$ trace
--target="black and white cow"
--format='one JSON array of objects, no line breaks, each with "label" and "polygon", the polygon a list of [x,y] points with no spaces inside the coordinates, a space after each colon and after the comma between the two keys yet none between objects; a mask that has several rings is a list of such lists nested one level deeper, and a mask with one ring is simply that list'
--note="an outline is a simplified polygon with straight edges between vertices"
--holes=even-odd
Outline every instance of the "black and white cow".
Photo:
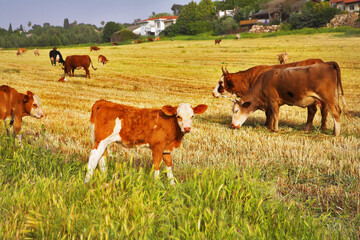
[{"label": "black and white cow", "polygon": [[51,64],[54,66],[56,66],[56,62],[60,62],[59,63],[64,65],[65,61],[64,61],[60,52],[56,50],[58,48],[54,47],[49,53],[50,61],[51,59]]}]

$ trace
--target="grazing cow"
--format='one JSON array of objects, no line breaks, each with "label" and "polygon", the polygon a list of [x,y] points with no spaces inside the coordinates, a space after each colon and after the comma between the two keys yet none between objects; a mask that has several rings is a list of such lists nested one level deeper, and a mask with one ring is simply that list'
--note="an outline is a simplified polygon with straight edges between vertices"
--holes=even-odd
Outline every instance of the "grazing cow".
[{"label": "grazing cow", "polygon": [[[236,73],[230,73],[222,68],[223,73],[218,83],[213,91],[213,96],[216,97],[229,95],[236,94],[237,97],[241,97],[249,91],[256,81],[260,74],[271,69],[279,68],[282,69],[289,67],[294,67],[310,65],[324,62],[320,59],[309,59],[303,61],[295,62],[287,64],[273,65],[261,65],[250,68],[244,71],[240,71]],[[308,132],[311,128],[313,119],[315,115],[317,110],[316,105],[308,107],[308,116],[307,123],[305,129]],[[328,113],[326,106],[320,101],[320,106],[322,118],[322,123],[321,128],[326,131],[327,111]],[[268,116],[266,119],[265,125],[268,126],[269,122]]]},{"label": "grazing cow", "polygon": [[266,111],[270,119],[268,128],[274,132],[278,132],[279,107],[285,104],[292,106],[293,105],[303,107],[313,106],[317,100],[322,100],[333,116],[334,120],[334,135],[339,137],[340,131],[340,118],[341,110],[339,104],[339,89],[341,90],[342,100],[345,109],[345,103],[344,94],[342,86],[340,68],[336,62],[326,62],[307,66],[286,68],[284,69],[272,69],[260,75],[253,87],[239,100],[234,103],[233,108],[232,126],[238,128],[242,125],[250,114],[258,109]]},{"label": "grazing cow", "polygon": [[278,55],[277,54],[280,64],[287,64],[288,58],[289,58],[287,53],[285,52],[286,53],[282,53]]},{"label": "grazing cow", "polygon": [[133,39],[132,44],[136,44],[138,42],[134,40]]},{"label": "grazing cow", "polygon": [[118,45],[115,41],[114,43],[113,41],[112,46],[117,46]]},{"label": "grazing cow", "polygon": [[[43,113],[41,107],[41,103],[40,98],[36,95],[34,95],[31,91],[27,91],[27,94],[18,93],[15,89],[6,85],[2,85],[0,88],[0,120],[3,120],[6,127],[5,120],[10,119],[10,126],[13,126],[13,132],[15,136],[20,132],[22,123],[22,117],[31,116],[39,119],[43,117]],[[21,136],[18,136],[20,141],[21,141]]]},{"label": "grazing cow", "polygon": [[101,55],[98,56],[98,60],[99,66],[100,64],[104,65],[109,61],[105,56]]},{"label": "grazing cow", "polygon": [[237,40],[240,39],[240,34],[236,34],[235,40],[236,38]]},{"label": "grazing cow", "polygon": [[98,51],[101,49],[98,47],[94,46],[90,46],[90,51]]},{"label": "grazing cow", "polygon": [[173,149],[179,147],[185,134],[191,131],[194,114],[200,114],[206,111],[208,105],[199,105],[193,109],[188,103],[182,103],[177,107],[173,107],[169,105],[164,106],[160,109],[154,109],[138,108],[111,102],[104,100],[98,100],[93,106],[90,121],[91,123],[93,148],[90,154],[88,166],[88,171],[84,182],[89,182],[94,170],[100,160],[100,167],[101,171],[106,172],[105,160],[107,146],[113,142],[119,142],[124,149],[136,147],[138,145],[146,145],[152,150],[153,162],[155,171],[154,175],[155,179],[159,177],[161,160],[163,159],[167,166],[167,174],[171,184],[175,183],[173,177],[171,166],[172,166],[172,160],[170,154]]},{"label": "grazing cow", "polygon": [[162,39],[160,37],[156,37],[155,36],[154,41],[160,41]]},{"label": "grazing cow", "polygon": [[74,76],[74,70],[83,68],[84,69],[86,73],[86,77],[90,78],[89,66],[91,65],[94,70],[98,70],[95,68],[94,68],[90,57],[88,56],[90,55],[70,55],[72,56],[67,56],[65,60],[64,68],[65,77],[67,73],[70,77],[73,76]]},{"label": "grazing cow", "polygon": [[142,40],[141,39],[136,42],[138,43],[142,43]]},{"label": "grazing cow", "polygon": [[39,56],[40,55],[38,49],[34,49],[34,54],[35,56]]},{"label": "grazing cow", "polygon": [[19,55],[22,56],[26,51],[27,53],[27,49],[23,48],[19,48],[16,55],[19,56]]},{"label": "grazing cow", "polygon": [[153,40],[153,38],[148,38],[146,39],[148,42],[152,42]]},{"label": "grazing cow", "polygon": [[215,45],[218,44],[220,44],[221,40],[222,39],[215,39]]},{"label": "grazing cow", "polygon": [[60,52],[59,51],[58,52],[56,47],[54,47],[49,53],[50,61],[51,59],[51,64],[54,66],[56,66],[56,62],[58,62],[60,64],[64,65],[65,61],[64,61],[62,56]]}]

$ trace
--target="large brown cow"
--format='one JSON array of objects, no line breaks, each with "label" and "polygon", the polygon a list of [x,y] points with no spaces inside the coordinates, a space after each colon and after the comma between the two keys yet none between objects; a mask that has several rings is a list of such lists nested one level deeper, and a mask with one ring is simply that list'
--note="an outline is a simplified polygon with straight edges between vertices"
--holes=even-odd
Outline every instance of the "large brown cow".
[{"label": "large brown cow", "polygon": [[[10,126],[13,126],[13,131],[16,136],[20,132],[22,123],[22,117],[31,116],[37,118],[43,118],[43,113],[41,107],[41,103],[40,98],[36,95],[34,95],[31,91],[27,91],[27,94],[18,93],[15,89],[6,85],[2,85],[0,88],[0,120],[4,120],[4,124],[6,125],[5,120],[10,119]],[[21,141],[21,136],[18,136],[20,139]]]},{"label": "large brown cow", "polygon": [[95,68],[94,68],[90,57],[87,55],[72,55],[66,57],[64,66],[64,70],[65,76],[67,73],[70,77],[73,76],[74,76],[74,70],[77,69],[82,68],[85,70],[86,74],[85,78],[86,77],[89,77],[90,79],[90,73],[89,69],[90,63],[94,70],[98,70]]},{"label": "large brown cow", "polygon": [[279,107],[285,104],[292,106],[293,105],[303,107],[313,106],[317,100],[324,102],[326,106],[334,117],[334,135],[337,136],[340,134],[340,118],[341,110],[339,104],[340,88],[343,105],[345,108],[345,102],[341,79],[340,68],[336,62],[327,62],[308,66],[287,68],[283,69],[273,69],[261,74],[254,85],[241,99],[236,101],[233,106],[233,112],[232,123],[233,127],[238,128],[242,125],[251,113],[259,109],[266,111],[269,117],[269,129],[276,132],[278,131]]},{"label": "large brown cow", "polygon": [[[324,62],[320,59],[310,59],[302,61],[285,64],[271,65],[261,65],[250,68],[246,70],[235,73],[230,73],[222,68],[223,73],[218,83],[213,91],[213,96],[217,97],[235,94],[237,97],[241,97],[249,91],[256,81],[260,74],[266,71],[277,68],[282,69],[290,67],[294,67],[310,65]],[[307,123],[305,129],[306,131],[310,131],[314,117],[317,111],[316,104],[313,105],[308,107],[308,116]],[[322,123],[321,127],[324,131],[326,129],[327,113],[327,108],[321,101],[319,102],[322,116]],[[268,116],[266,119],[265,125],[268,126],[269,122]]]},{"label": "large brown cow", "polygon": [[90,51],[98,51],[101,49],[98,47],[94,46],[90,46]]},{"label": "large brown cow", "polygon": [[193,109],[189,104],[182,103],[177,107],[173,107],[168,105],[164,106],[160,109],[154,109],[138,108],[111,102],[104,100],[99,100],[93,104],[90,121],[92,128],[92,136],[93,148],[90,154],[88,166],[88,171],[85,179],[85,183],[89,181],[98,163],[100,162],[100,170],[106,172],[105,160],[107,146],[114,142],[119,142],[124,149],[135,147],[139,145],[148,145],[152,152],[155,174],[155,178],[159,177],[161,160],[163,159],[167,166],[167,174],[171,184],[175,183],[173,177],[171,166],[172,166],[172,160],[170,154],[173,149],[179,147],[185,134],[191,131],[194,114],[200,114],[206,111],[208,105],[199,105]]}]

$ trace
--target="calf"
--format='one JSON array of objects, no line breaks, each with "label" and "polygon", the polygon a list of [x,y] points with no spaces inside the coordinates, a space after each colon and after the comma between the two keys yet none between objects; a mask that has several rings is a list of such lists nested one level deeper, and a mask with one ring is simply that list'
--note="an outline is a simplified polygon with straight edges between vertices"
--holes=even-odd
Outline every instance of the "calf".
[{"label": "calf", "polygon": [[34,49],[34,54],[35,56],[39,56],[40,55],[38,49]]},{"label": "calf", "polygon": [[343,106],[345,107],[345,102],[341,79],[340,68],[336,62],[326,62],[307,66],[282,69],[273,69],[261,74],[256,82],[249,92],[245,94],[242,98],[234,103],[233,108],[232,126],[238,128],[242,125],[250,114],[258,109],[264,110],[269,118],[269,129],[278,132],[279,107],[285,104],[292,106],[308,107],[314,105],[318,99],[325,104],[333,116],[334,120],[334,135],[337,136],[340,134],[340,118],[341,110],[339,104],[339,88],[341,89]]},{"label": "calf", "polygon": [[215,45],[218,44],[220,44],[221,40],[222,39],[215,39]]},{"label": "calf", "polygon": [[109,60],[104,56],[103,55],[99,55],[98,57],[98,61],[99,65],[102,64],[100,65],[105,65]]},{"label": "calf", "polygon": [[27,90],[27,94],[18,93],[15,89],[10,87],[6,85],[2,85],[0,88],[0,120],[3,120],[6,126],[5,120],[10,119],[10,126],[13,126],[13,131],[16,136],[20,132],[22,123],[22,117],[31,116],[39,119],[43,117],[43,113],[41,107],[41,102],[39,97],[31,92]]},{"label": "calf", "polygon": [[119,142],[123,148],[131,148],[140,145],[147,144],[152,152],[153,162],[155,171],[154,175],[155,179],[159,177],[161,160],[163,159],[167,166],[167,174],[171,184],[174,184],[173,174],[171,169],[172,161],[170,154],[173,149],[179,147],[182,141],[183,136],[191,131],[194,114],[200,114],[206,111],[208,105],[199,105],[193,109],[188,103],[182,103],[177,107],[173,107],[168,105],[164,106],[160,109],[154,109],[138,108],[111,102],[104,100],[98,100],[93,106],[90,120],[92,128],[92,135],[93,148],[90,154],[88,166],[88,171],[84,182],[89,182],[94,170],[100,160],[100,167],[101,171],[106,172],[105,159],[107,146],[113,142]]},{"label": "calf", "polygon": [[101,49],[98,47],[94,46],[90,46],[90,51],[98,51]]},{"label": "calf", "polygon": [[288,55],[285,51],[285,53],[282,53],[278,55],[277,54],[280,64],[287,64],[288,59]]}]

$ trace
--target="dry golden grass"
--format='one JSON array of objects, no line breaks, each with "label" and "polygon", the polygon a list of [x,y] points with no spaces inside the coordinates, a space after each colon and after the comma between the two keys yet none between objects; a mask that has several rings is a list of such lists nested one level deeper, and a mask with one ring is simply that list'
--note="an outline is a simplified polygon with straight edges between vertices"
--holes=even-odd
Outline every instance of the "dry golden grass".
[{"label": "dry golden grass", "polygon": [[[16,57],[16,50],[0,50],[0,85],[5,84],[12,86],[20,92],[32,91],[41,98],[45,117],[40,120],[25,118],[22,130],[31,137],[34,144],[38,143],[39,136],[43,125],[46,129],[45,140],[41,143],[68,156],[68,161],[86,161],[91,148],[89,121],[91,106],[99,98],[140,107],[160,107],[167,104],[176,105],[182,102],[188,102],[192,104],[209,104],[207,113],[196,117],[194,132],[185,136],[182,147],[173,153],[175,176],[182,180],[186,178],[185,170],[193,167],[202,168],[219,168],[237,166],[241,168],[258,168],[266,180],[273,181],[279,193],[302,200],[317,199],[320,208],[329,208],[339,213],[343,209],[354,214],[359,213],[360,196],[358,192],[360,161],[360,49],[360,38],[340,38],[330,34],[317,35],[289,36],[257,39],[223,40],[220,45],[214,46],[213,40],[205,41],[189,41],[157,42],[118,46],[101,46],[100,52],[90,52],[89,47],[75,48],[58,47],[64,57],[77,54],[89,54],[97,71],[90,69],[91,79],[84,78],[85,74],[84,70],[75,70],[75,77],[69,78],[67,83],[58,82],[64,71],[59,67],[52,67],[48,56],[49,50],[39,50],[40,56],[36,58],[30,50],[21,57]],[[277,54],[288,51],[290,62],[319,57],[325,61],[336,61],[341,67],[343,85],[348,108],[352,117],[342,117],[341,137],[332,137],[333,120],[330,114],[328,118],[328,132],[320,132],[320,112],[315,117],[313,132],[307,133],[303,131],[307,115],[306,109],[285,106],[280,109],[279,133],[271,133],[263,125],[265,120],[264,113],[259,111],[252,115],[240,130],[231,130],[231,102],[225,98],[215,99],[210,95],[221,74],[221,66],[225,65],[231,73],[262,64],[278,64]],[[105,67],[98,66],[97,58],[100,53],[110,60]],[[134,152],[136,157],[145,156],[150,162],[150,155],[148,151]],[[119,158],[121,154],[114,151],[115,156]]]}]

